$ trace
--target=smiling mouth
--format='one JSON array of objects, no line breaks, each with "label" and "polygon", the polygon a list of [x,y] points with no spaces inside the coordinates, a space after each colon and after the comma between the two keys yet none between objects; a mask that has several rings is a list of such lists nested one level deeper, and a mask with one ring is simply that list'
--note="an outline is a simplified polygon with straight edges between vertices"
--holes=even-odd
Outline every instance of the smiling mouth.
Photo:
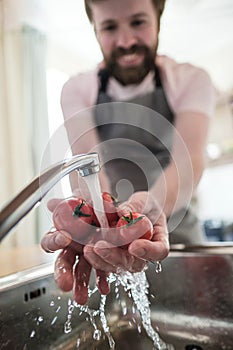
[{"label": "smiling mouth", "polygon": [[142,62],[143,58],[143,54],[133,53],[131,54],[126,54],[122,55],[118,58],[118,62],[123,65],[136,65]]},{"label": "smiling mouth", "polygon": [[137,54],[130,54],[122,56],[123,60],[127,62],[129,62],[135,60],[137,58]]}]

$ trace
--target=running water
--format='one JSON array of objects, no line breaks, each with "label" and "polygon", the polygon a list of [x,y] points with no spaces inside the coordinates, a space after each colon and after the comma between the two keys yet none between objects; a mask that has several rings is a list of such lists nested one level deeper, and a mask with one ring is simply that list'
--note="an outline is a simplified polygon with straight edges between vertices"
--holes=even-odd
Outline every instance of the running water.
[{"label": "running water", "polygon": [[[110,282],[115,282],[117,288],[117,285],[121,284],[127,294],[131,296],[138,310],[141,317],[143,327],[150,338],[153,342],[153,350],[173,350],[174,347],[165,343],[160,337],[158,333],[153,328],[151,322],[151,318],[150,305],[148,297],[149,286],[146,275],[144,271],[132,274],[132,273],[125,271],[119,271],[118,274],[110,276]],[[87,305],[85,306],[76,305],[82,312],[86,312],[89,316],[90,321],[94,329],[93,338],[99,340],[101,336],[101,331],[99,330],[95,321],[95,316],[99,316],[103,330],[108,339],[109,343],[110,349],[115,349],[115,343],[110,332],[105,313],[106,296],[101,296],[101,302],[100,300],[99,310],[91,310]],[[99,221],[101,227],[106,229],[109,227],[106,215],[105,214],[102,198],[98,174],[92,174],[84,178],[89,190],[93,204],[94,211]],[[70,315],[72,312],[69,305],[69,311],[66,325],[68,325],[68,330],[70,330]],[[157,262],[156,269],[157,274],[161,271],[161,266],[160,262]],[[89,291],[89,297],[93,292]]]},{"label": "running water", "polygon": [[153,342],[153,350],[174,350],[173,346],[167,344],[162,340],[157,332],[153,328],[151,322],[151,317],[150,304],[148,298],[149,286],[146,275],[144,271],[132,274],[132,273],[125,271],[120,271],[116,277],[119,282],[124,288],[125,292],[129,295],[131,295],[134,302],[141,317],[142,324],[147,334]]},{"label": "running water", "polygon": [[103,201],[99,199],[103,198],[102,197],[101,193],[101,189],[99,180],[97,172],[84,177],[83,178],[89,190],[93,204],[93,207],[97,218],[102,228],[107,228],[109,227],[106,215],[104,210]]},{"label": "running water", "polygon": [[102,295],[101,298],[99,310],[100,310],[100,318],[102,326],[106,336],[107,336],[109,343],[110,349],[115,349],[115,342],[110,332],[109,326],[108,326],[106,317],[105,312],[106,298],[108,298],[104,295]]}]

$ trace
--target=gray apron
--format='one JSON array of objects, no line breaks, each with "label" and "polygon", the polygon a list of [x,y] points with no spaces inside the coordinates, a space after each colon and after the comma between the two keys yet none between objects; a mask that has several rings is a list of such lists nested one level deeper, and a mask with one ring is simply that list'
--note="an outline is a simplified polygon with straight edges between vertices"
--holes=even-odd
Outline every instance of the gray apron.
[{"label": "gray apron", "polygon": [[[170,158],[173,140],[173,130],[174,116],[168,104],[157,67],[155,67],[155,84],[156,88],[151,92],[123,102],[116,102],[106,93],[109,76],[107,70],[100,70],[99,75],[99,90],[97,100],[97,105],[95,111],[95,121],[101,142],[101,153],[103,166],[111,182],[111,192],[121,201],[127,200],[132,193],[136,191],[148,191],[153,185],[158,177],[170,162]],[[196,216],[189,210],[183,209],[182,213],[184,217],[182,221],[175,230],[170,233],[170,243],[200,243],[203,239],[202,232]],[[179,216],[182,212],[178,212],[173,215]]]}]

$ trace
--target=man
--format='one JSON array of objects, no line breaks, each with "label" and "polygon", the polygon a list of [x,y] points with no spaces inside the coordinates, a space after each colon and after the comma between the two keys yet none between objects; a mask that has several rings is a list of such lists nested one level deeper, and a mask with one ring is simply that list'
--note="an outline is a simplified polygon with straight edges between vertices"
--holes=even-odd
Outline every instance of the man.
[{"label": "man", "polygon": [[[130,186],[125,186],[121,192],[126,195],[118,210],[119,215],[130,209],[147,215],[154,225],[154,235],[152,241],[136,239],[129,247],[127,251],[112,245],[108,242],[102,241],[93,246],[86,246],[80,252],[80,260],[74,279],[72,271],[75,253],[67,253],[67,249],[63,250],[58,260],[56,272],[59,284],[63,289],[66,284],[71,289],[73,282],[78,286],[75,293],[77,302],[86,303],[88,292],[84,290],[83,275],[87,276],[84,284],[88,285],[90,266],[95,268],[100,281],[99,288],[105,295],[108,291],[106,277],[109,272],[116,271],[117,266],[134,271],[142,269],[145,261],[156,261],[166,257],[169,247],[165,219],[165,215],[170,227],[170,242],[199,242],[203,239],[197,220],[187,207],[204,169],[204,156],[209,120],[214,104],[214,90],[207,74],[202,70],[187,64],[178,64],[170,58],[157,55],[159,27],[165,0],[85,0],[87,14],[94,27],[95,34],[103,54],[104,61],[93,71],[81,74],[70,79],[64,86],[61,99],[64,118],[68,125],[74,114],[88,107],[96,105],[95,113],[96,130],[82,142],[75,141],[80,132],[78,126],[67,127],[69,139],[74,153],[88,152],[102,142],[107,145],[114,140],[123,140],[122,135],[130,141],[124,149],[128,152],[127,159],[110,159],[105,165],[105,172],[102,176],[102,188],[109,188],[106,179],[110,179],[110,189],[114,191],[122,178],[126,178],[133,186],[133,192],[127,192]],[[50,232],[42,241],[43,248],[51,251],[69,246],[71,239],[70,235],[62,236],[57,232]],[[141,148],[136,146],[138,136],[158,163],[159,171],[155,168],[142,151],[142,167],[146,175],[140,174],[139,166],[135,166],[128,160],[139,158]],[[111,109],[115,102],[123,102],[127,107],[123,112],[125,119],[129,118],[129,122],[121,119],[119,129],[116,125],[121,111],[116,103],[116,111]],[[69,273],[67,278],[58,273],[62,266],[68,267]],[[112,111],[115,117],[107,124],[105,119],[110,117]],[[158,129],[163,134],[163,125],[166,131],[159,141]],[[140,108],[145,108],[145,112],[135,116]],[[153,110],[155,117],[146,118]],[[55,240],[59,236],[62,240],[57,244]],[[154,133],[153,137],[148,135],[148,130]],[[154,119],[159,125],[153,128]],[[130,113],[131,107],[135,113]],[[54,203],[50,205],[53,211]]]}]

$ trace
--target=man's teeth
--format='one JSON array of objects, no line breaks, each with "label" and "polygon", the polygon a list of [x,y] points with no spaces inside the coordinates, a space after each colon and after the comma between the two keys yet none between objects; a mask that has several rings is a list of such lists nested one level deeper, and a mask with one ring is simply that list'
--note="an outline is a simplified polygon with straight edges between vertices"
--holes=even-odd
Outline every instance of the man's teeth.
[{"label": "man's teeth", "polygon": [[123,60],[127,62],[129,62],[135,59],[137,56],[136,54],[130,54],[122,56]]}]

